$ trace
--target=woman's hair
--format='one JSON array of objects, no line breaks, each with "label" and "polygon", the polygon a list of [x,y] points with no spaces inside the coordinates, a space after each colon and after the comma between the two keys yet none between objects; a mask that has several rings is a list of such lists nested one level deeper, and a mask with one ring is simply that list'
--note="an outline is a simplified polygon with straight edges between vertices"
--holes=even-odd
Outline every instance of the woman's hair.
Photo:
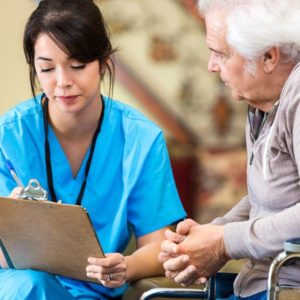
[{"label": "woman's hair", "polygon": [[101,80],[108,69],[109,74],[109,92],[112,92],[114,81],[114,64],[112,60],[112,55],[115,51],[112,46],[109,36],[108,28],[98,7],[93,0],[42,0],[29,18],[24,31],[23,46],[26,59],[29,66],[30,80],[31,88],[34,98],[36,89],[36,71],[34,66],[35,46],[36,41],[39,35],[43,33],[47,34],[68,56],[81,62],[86,63],[98,60],[101,66]]},{"label": "woman's hair", "polygon": [[204,16],[212,9],[225,9],[227,20],[227,44],[250,62],[262,55],[268,50],[274,46],[279,48],[284,58],[284,62],[291,62],[295,64],[300,61],[300,36],[299,32],[300,24],[300,0],[199,0],[199,7]]}]

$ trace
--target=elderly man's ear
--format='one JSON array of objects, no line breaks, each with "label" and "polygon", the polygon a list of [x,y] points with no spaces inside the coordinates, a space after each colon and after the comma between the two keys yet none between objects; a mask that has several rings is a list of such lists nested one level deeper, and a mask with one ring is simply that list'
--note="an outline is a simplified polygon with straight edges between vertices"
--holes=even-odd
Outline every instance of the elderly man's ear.
[{"label": "elderly man's ear", "polygon": [[264,66],[264,70],[267,74],[272,73],[279,62],[281,57],[281,54],[279,48],[275,47],[273,47],[266,51],[262,57],[263,62]]}]

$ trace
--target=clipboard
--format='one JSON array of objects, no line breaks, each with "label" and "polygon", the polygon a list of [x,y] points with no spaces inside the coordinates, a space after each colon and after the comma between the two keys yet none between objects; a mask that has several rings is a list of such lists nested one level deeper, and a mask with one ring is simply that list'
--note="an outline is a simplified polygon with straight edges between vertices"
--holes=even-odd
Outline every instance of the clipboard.
[{"label": "clipboard", "polygon": [[15,199],[4,197],[0,197],[0,247],[10,268],[23,269],[33,269],[81,280],[86,281],[100,283],[97,279],[90,278],[86,276],[87,257],[103,257],[105,256],[93,227],[87,211],[83,207],[76,205],[64,204],[45,201]]}]

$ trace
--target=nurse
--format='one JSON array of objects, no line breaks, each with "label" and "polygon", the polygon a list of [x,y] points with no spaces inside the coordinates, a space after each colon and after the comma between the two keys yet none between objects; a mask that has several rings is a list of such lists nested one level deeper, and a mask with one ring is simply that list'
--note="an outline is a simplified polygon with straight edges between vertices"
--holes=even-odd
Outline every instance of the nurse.
[{"label": "nurse", "polygon": [[[144,277],[162,274],[163,270],[157,259],[164,231],[172,224],[184,218],[185,214],[178,196],[171,169],[165,141],[161,129],[136,110],[101,93],[100,85],[105,74],[109,75],[111,93],[114,77],[114,68],[112,57],[114,50],[109,39],[106,25],[99,9],[92,0],[42,0],[27,22],[24,35],[24,49],[30,72],[30,80],[33,98],[19,105],[0,118],[0,195],[15,195],[18,191],[14,180],[6,166],[8,160],[12,163],[22,183],[26,185],[30,178],[36,178],[48,192],[51,200],[81,205],[87,209],[107,257],[103,258],[92,257],[88,259],[86,270],[88,277],[99,279],[99,284],[89,283],[36,271],[4,269],[0,269],[0,299],[116,299],[120,298],[128,282]],[[121,254],[128,242],[133,231],[137,241],[137,249],[132,255],[126,256]]]}]

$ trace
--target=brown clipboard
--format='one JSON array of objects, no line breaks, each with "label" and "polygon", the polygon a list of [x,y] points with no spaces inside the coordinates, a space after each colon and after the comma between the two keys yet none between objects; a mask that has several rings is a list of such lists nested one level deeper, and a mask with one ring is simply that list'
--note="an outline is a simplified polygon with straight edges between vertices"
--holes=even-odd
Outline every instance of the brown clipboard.
[{"label": "brown clipboard", "polygon": [[5,257],[9,267],[20,269],[34,269],[85,281],[95,282],[99,283],[98,279],[93,279],[86,276],[87,257],[104,257],[104,254],[87,212],[82,206],[64,204],[47,201],[28,200],[0,197],[0,246]]}]

